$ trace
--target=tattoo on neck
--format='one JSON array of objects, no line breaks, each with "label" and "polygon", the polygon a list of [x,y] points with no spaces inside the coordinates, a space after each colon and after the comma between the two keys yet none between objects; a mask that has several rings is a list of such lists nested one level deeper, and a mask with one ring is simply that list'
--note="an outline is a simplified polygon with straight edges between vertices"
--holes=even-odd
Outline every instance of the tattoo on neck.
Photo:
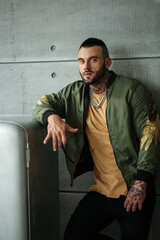
[{"label": "tattoo on neck", "polygon": [[90,86],[93,92],[97,94],[100,94],[106,91],[107,87],[108,80],[110,76],[110,74],[108,70],[106,70],[104,77],[99,83],[91,85]]},{"label": "tattoo on neck", "polygon": [[100,84],[95,84],[90,86],[93,92],[97,94],[100,94],[104,92],[105,90],[104,86],[103,85],[99,83]]}]

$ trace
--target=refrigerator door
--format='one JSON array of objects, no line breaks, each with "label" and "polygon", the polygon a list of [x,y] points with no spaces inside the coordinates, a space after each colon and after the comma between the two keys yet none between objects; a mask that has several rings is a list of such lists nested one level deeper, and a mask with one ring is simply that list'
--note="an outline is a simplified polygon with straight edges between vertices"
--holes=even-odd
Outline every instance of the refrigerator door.
[{"label": "refrigerator door", "polygon": [[46,134],[46,128],[42,126],[38,123],[30,116],[21,115],[17,116],[9,115],[0,115],[0,184],[0,240],[42,240],[59,239],[59,210],[58,177],[58,154],[52,151],[52,145],[51,141],[46,145],[42,144]]}]

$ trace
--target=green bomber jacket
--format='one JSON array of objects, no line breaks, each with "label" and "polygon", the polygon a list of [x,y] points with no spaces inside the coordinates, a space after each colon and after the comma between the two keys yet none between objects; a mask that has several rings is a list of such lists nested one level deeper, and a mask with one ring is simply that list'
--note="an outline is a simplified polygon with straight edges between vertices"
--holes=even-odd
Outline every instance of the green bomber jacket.
[{"label": "green bomber jacket", "polygon": [[[117,164],[126,182],[128,189],[131,187],[135,180],[140,180],[148,182],[146,183],[152,182],[155,174],[156,167],[156,163],[160,155],[160,130],[159,119],[155,104],[151,94],[145,86],[137,80],[118,75],[113,72],[111,72],[107,88],[107,97],[106,122],[109,132],[110,139]],[[85,134],[85,128],[87,112],[89,101],[89,87],[82,81],[76,81],[62,89],[57,94],[53,93],[42,97],[37,103],[33,110],[33,115],[41,124],[47,125],[47,119],[50,114],[56,114],[66,121],[71,127],[78,128],[78,133],[73,133],[67,132],[67,143],[65,147],[63,147],[66,157],[67,167],[71,176],[71,186],[74,178],[88,171],[92,171],[94,166],[87,138]]]}]

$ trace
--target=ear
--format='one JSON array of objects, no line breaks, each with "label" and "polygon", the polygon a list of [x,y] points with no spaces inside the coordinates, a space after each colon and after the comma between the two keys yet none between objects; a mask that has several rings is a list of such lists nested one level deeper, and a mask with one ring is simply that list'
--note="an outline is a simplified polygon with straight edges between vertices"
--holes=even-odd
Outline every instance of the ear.
[{"label": "ear", "polygon": [[107,70],[110,66],[111,66],[112,62],[111,58],[106,58],[105,61],[105,66]]}]

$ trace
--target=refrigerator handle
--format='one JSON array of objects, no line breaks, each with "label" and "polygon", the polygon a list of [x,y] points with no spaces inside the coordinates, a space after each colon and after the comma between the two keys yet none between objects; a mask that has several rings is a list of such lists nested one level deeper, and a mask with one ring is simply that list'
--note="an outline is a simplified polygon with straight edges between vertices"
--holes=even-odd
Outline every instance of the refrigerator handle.
[{"label": "refrigerator handle", "polygon": [[30,151],[29,144],[27,141],[26,148],[26,159],[27,175],[27,197],[28,213],[28,230],[29,236],[28,234],[29,240],[31,240],[31,225],[30,216],[31,218],[30,213],[30,189],[29,182],[30,184],[29,176],[29,172],[30,156]]}]

